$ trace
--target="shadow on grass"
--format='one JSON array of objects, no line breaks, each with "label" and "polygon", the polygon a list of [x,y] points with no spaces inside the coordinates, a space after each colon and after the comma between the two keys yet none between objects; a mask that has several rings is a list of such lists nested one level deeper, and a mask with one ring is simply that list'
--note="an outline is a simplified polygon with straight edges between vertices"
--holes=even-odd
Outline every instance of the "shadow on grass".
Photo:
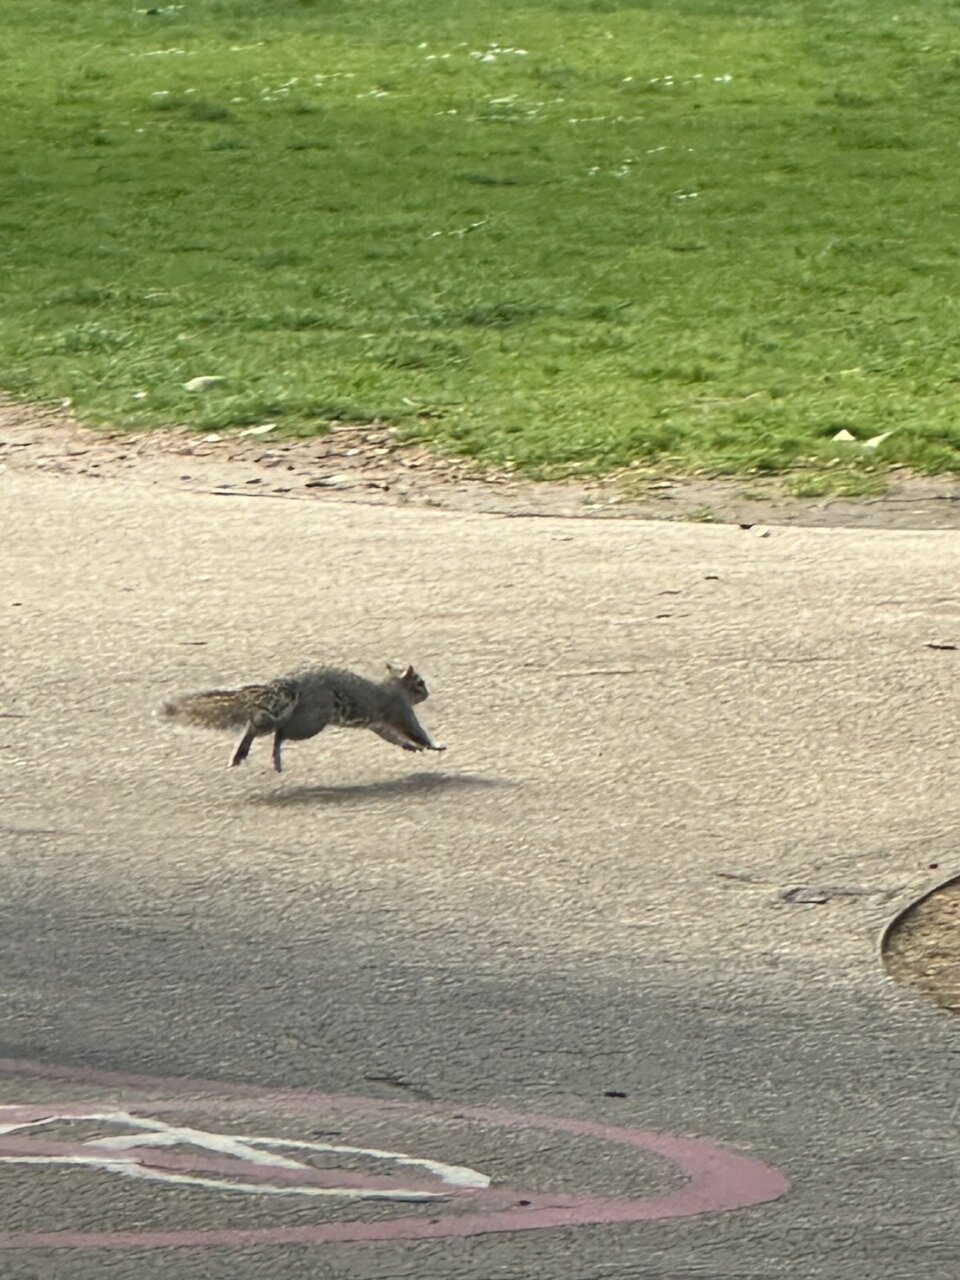
[{"label": "shadow on grass", "polygon": [[253,803],[275,806],[303,804],[335,804],[367,799],[424,797],[469,788],[497,788],[515,786],[513,781],[474,774],[454,774],[419,772],[400,778],[339,786],[333,785],[297,786],[274,792],[257,792],[249,797]]}]

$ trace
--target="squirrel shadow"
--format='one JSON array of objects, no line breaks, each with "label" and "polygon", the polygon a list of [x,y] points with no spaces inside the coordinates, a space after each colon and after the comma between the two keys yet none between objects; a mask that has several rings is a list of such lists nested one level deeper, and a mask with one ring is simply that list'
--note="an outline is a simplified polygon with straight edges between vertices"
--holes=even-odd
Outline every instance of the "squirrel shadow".
[{"label": "squirrel shadow", "polygon": [[335,804],[367,799],[398,797],[419,797],[462,788],[496,788],[516,785],[511,781],[474,774],[455,774],[419,772],[399,778],[357,784],[339,785],[310,785],[296,786],[279,791],[254,793],[250,798],[254,803],[277,806],[316,803]]}]

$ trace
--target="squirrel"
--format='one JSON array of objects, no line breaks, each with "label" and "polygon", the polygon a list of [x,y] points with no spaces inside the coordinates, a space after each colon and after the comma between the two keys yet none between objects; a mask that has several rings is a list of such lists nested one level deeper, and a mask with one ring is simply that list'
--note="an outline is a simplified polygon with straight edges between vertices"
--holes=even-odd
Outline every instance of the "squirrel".
[{"label": "squirrel", "polygon": [[163,704],[163,714],[181,724],[224,730],[243,725],[245,731],[230,758],[229,767],[239,766],[247,757],[255,737],[273,734],[272,760],[275,771],[282,772],[281,749],[285,740],[303,740],[315,736],[328,726],[367,728],[388,742],[408,751],[445,750],[444,746],[434,743],[415,715],[412,707],[428,698],[427,684],[411,665],[404,669],[387,663],[388,677],[378,683],[345,669],[329,667],[306,668],[261,684],[253,684],[230,690],[211,690],[183,696]]}]

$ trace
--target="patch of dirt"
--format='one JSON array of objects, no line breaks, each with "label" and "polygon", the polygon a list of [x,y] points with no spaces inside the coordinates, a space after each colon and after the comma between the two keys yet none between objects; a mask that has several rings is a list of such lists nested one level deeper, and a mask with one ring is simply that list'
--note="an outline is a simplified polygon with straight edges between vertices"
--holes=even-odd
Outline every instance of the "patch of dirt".
[{"label": "patch of dirt", "polygon": [[359,503],[404,504],[508,516],[613,517],[732,523],[748,527],[782,525],[933,529],[960,528],[960,477],[918,477],[901,468],[889,471],[889,492],[873,498],[794,498],[782,492],[782,478],[712,479],[646,474],[632,468],[601,479],[538,482],[522,479],[510,471],[434,454],[422,446],[402,443],[392,427],[334,424],[325,435],[307,439],[275,438],[270,430],[201,433],[180,428],[142,432],[86,429],[64,408],[24,405],[0,397],[0,467],[129,479],[135,483],[168,485],[230,497],[288,498],[317,501],[328,495]]},{"label": "patch of dirt", "polygon": [[888,972],[897,981],[911,986],[929,996],[938,1004],[955,1013],[960,1013],[960,875],[945,886],[937,890],[909,909],[895,922],[886,939],[884,959]]}]

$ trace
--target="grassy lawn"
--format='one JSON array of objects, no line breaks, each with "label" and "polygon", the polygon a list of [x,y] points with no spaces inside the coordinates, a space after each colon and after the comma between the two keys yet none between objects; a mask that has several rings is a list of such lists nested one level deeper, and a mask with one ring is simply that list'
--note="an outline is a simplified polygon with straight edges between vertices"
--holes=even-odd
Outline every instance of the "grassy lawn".
[{"label": "grassy lawn", "polygon": [[[27,399],[71,398],[84,419],[133,426],[179,422],[209,429],[271,421],[294,433],[319,432],[330,419],[391,421],[438,446],[539,472],[598,471],[628,464],[721,472],[773,471],[839,459],[900,462],[931,472],[960,466],[960,3],[936,0],[473,0],[248,0],[4,0],[0,14],[0,386]],[[859,440],[892,433],[872,451],[830,439],[843,427]],[[201,375],[225,380],[200,394],[181,385]]]}]

